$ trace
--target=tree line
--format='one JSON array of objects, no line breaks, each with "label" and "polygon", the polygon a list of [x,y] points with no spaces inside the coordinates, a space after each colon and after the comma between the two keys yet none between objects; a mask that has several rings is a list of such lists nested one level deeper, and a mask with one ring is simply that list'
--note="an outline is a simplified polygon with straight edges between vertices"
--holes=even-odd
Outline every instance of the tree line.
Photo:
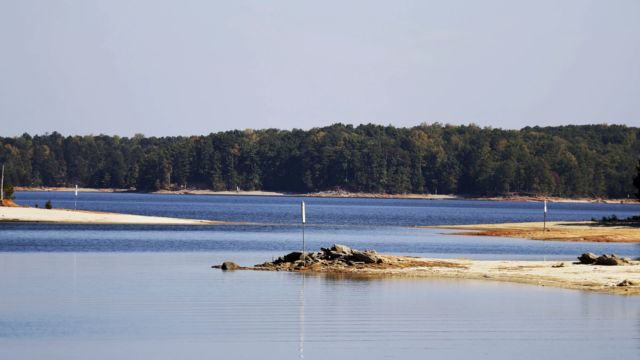
[{"label": "tree line", "polygon": [[483,128],[474,125],[458,126],[435,123],[408,128],[373,125],[354,126],[339,124],[307,130],[282,130],[274,129],[219,132],[201,136],[146,137],[138,134],[130,138],[117,136],[63,136],[58,133],[0,138],[0,162],[6,165],[6,181],[19,186],[74,186],[105,188],[128,188],[144,191],[183,188],[222,190],[261,190],[295,192],[310,192],[341,189],[346,191],[380,193],[428,193],[472,195],[535,194],[571,197],[625,197],[636,193],[634,181],[640,148],[640,129],[621,125],[597,125],[546,127],[528,127],[518,130]]}]

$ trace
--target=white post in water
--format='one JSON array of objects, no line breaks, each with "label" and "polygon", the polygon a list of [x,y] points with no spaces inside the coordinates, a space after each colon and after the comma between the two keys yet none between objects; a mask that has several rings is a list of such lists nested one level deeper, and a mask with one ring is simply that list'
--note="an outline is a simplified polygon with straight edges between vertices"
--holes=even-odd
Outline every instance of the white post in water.
[{"label": "white post in water", "polygon": [[305,203],[303,200],[301,203],[301,210],[302,230],[302,257],[304,265],[305,267],[306,265],[305,242],[305,226],[306,220],[305,207]]},{"label": "white post in water", "polygon": [[2,173],[0,179],[0,204],[3,203],[4,197],[4,163],[2,166]]},{"label": "white post in water", "polygon": [[76,183],[75,188],[75,193],[74,206],[74,210],[77,210],[77,204],[78,190],[78,186]]}]

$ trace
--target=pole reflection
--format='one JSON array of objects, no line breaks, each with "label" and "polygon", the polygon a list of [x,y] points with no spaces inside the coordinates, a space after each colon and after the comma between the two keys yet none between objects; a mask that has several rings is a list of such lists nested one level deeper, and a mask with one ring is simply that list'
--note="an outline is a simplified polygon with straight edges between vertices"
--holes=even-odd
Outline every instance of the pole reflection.
[{"label": "pole reflection", "polygon": [[298,347],[299,354],[299,358],[302,359],[304,358],[304,344],[305,322],[305,308],[304,310],[305,302],[304,294],[305,282],[305,274],[301,274],[301,284],[299,294],[299,349]]}]

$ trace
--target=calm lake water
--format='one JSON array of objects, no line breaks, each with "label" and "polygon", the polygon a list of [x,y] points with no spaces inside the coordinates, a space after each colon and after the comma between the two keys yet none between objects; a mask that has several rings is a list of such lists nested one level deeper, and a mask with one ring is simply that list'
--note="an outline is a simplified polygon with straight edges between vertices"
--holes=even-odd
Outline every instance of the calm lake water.
[{"label": "calm lake water", "polygon": [[[600,358],[615,353],[618,358],[633,359],[640,357],[640,298],[493,282],[411,279],[361,280],[269,272],[222,272],[209,267],[229,259],[242,264],[256,264],[300,247],[299,197],[197,196],[81,193],[76,206],[81,209],[179,217],[252,222],[248,225],[187,227],[183,226],[103,226],[0,223],[0,346],[2,359],[108,359],[119,358],[192,359],[227,357],[237,359],[415,358],[422,357],[458,358],[470,356],[495,359]],[[416,225],[541,221],[541,204],[474,201],[445,201],[307,198],[307,242],[310,250],[335,243],[399,254],[486,259],[570,259],[585,251],[640,257],[639,245],[546,242],[511,239],[442,235],[443,231],[411,228]],[[595,204],[549,204],[549,220],[583,220],[615,214],[621,217],[640,214],[640,206]],[[31,205],[51,199],[55,207],[75,207],[72,193],[17,193],[17,203]]]}]

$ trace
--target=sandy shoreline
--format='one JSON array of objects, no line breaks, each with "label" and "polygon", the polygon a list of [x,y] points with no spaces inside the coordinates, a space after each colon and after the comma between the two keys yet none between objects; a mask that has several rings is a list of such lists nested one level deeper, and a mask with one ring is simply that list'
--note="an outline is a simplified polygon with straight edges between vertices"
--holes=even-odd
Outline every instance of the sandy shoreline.
[{"label": "sandy shoreline", "polygon": [[[460,266],[422,266],[388,270],[366,269],[354,271],[354,274],[381,276],[423,277],[500,281],[590,291],[629,295],[640,295],[640,265],[616,266],[601,266],[576,264],[571,261],[493,261],[433,259],[421,259],[425,261],[437,261],[454,264]],[[624,280],[630,281],[633,286],[619,286]]]},{"label": "sandy shoreline", "polygon": [[330,248],[322,248],[316,252],[306,253],[304,264],[300,252],[293,252],[268,262],[247,267],[243,267],[229,261],[212,267],[227,270],[280,271],[320,274],[330,276],[371,277],[379,278],[392,277],[437,278],[484,280],[508,282],[628,295],[640,295],[640,261],[624,260],[623,264],[615,266],[589,265],[571,261],[501,261],[458,259],[440,259],[399,256],[378,253],[372,250],[356,250],[343,245],[335,245]]},{"label": "sandy shoreline", "polygon": [[[373,193],[357,193],[345,191],[326,191],[310,193],[293,193],[255,190],[253,191],[219,191],[196,189],[187,189],[183,190],[160,190],[151,194],[201,195],[222,195],[245,196],[285,196],[308,197],[345,198],[402,199],[443,200],[476,200],[510,202],[540,202],[546,199],[550,202],[563,203],[598,203],[621,204],[640,204],[640,201],[633,199],[613,199],[591,198],[566,198],[534,196],[509,196],[487,197],[469,197],[451,194],[395,194]],[[24,187],[16,186],[15,191],[67,192],[75,191],[75,188],[69,187]],[[79,188],[78,192],[95,192],[112,193],[135,192],[134,189],[87,188],[86,188]]]},{"label": "sandy shoreline", "polygon": [[636,243],[640,243],[640,227],[636,226],[617,226],[601,225],[595,222],[588,221],[586,222],[547,222],[546,230],[543,231],[543,222],[515,223],[493,224],[465,225],[437,226],[425,226],[419,228],[435,228],[457,230],[464,230],[459,232],[447,233],[449,234],[475,236],[495,236],[500,237],[523,238],[534,240],[604,242]]},{"label": "sandy shoreline", "polygon": [[57,223],[80,224],[127,224],[150,225],[215,225],[226,224],[226,222],[191,219],[171,218],[114,213],[59,209],[46,209],[22,207],[0,207],[0,222],[38,222]]}]

